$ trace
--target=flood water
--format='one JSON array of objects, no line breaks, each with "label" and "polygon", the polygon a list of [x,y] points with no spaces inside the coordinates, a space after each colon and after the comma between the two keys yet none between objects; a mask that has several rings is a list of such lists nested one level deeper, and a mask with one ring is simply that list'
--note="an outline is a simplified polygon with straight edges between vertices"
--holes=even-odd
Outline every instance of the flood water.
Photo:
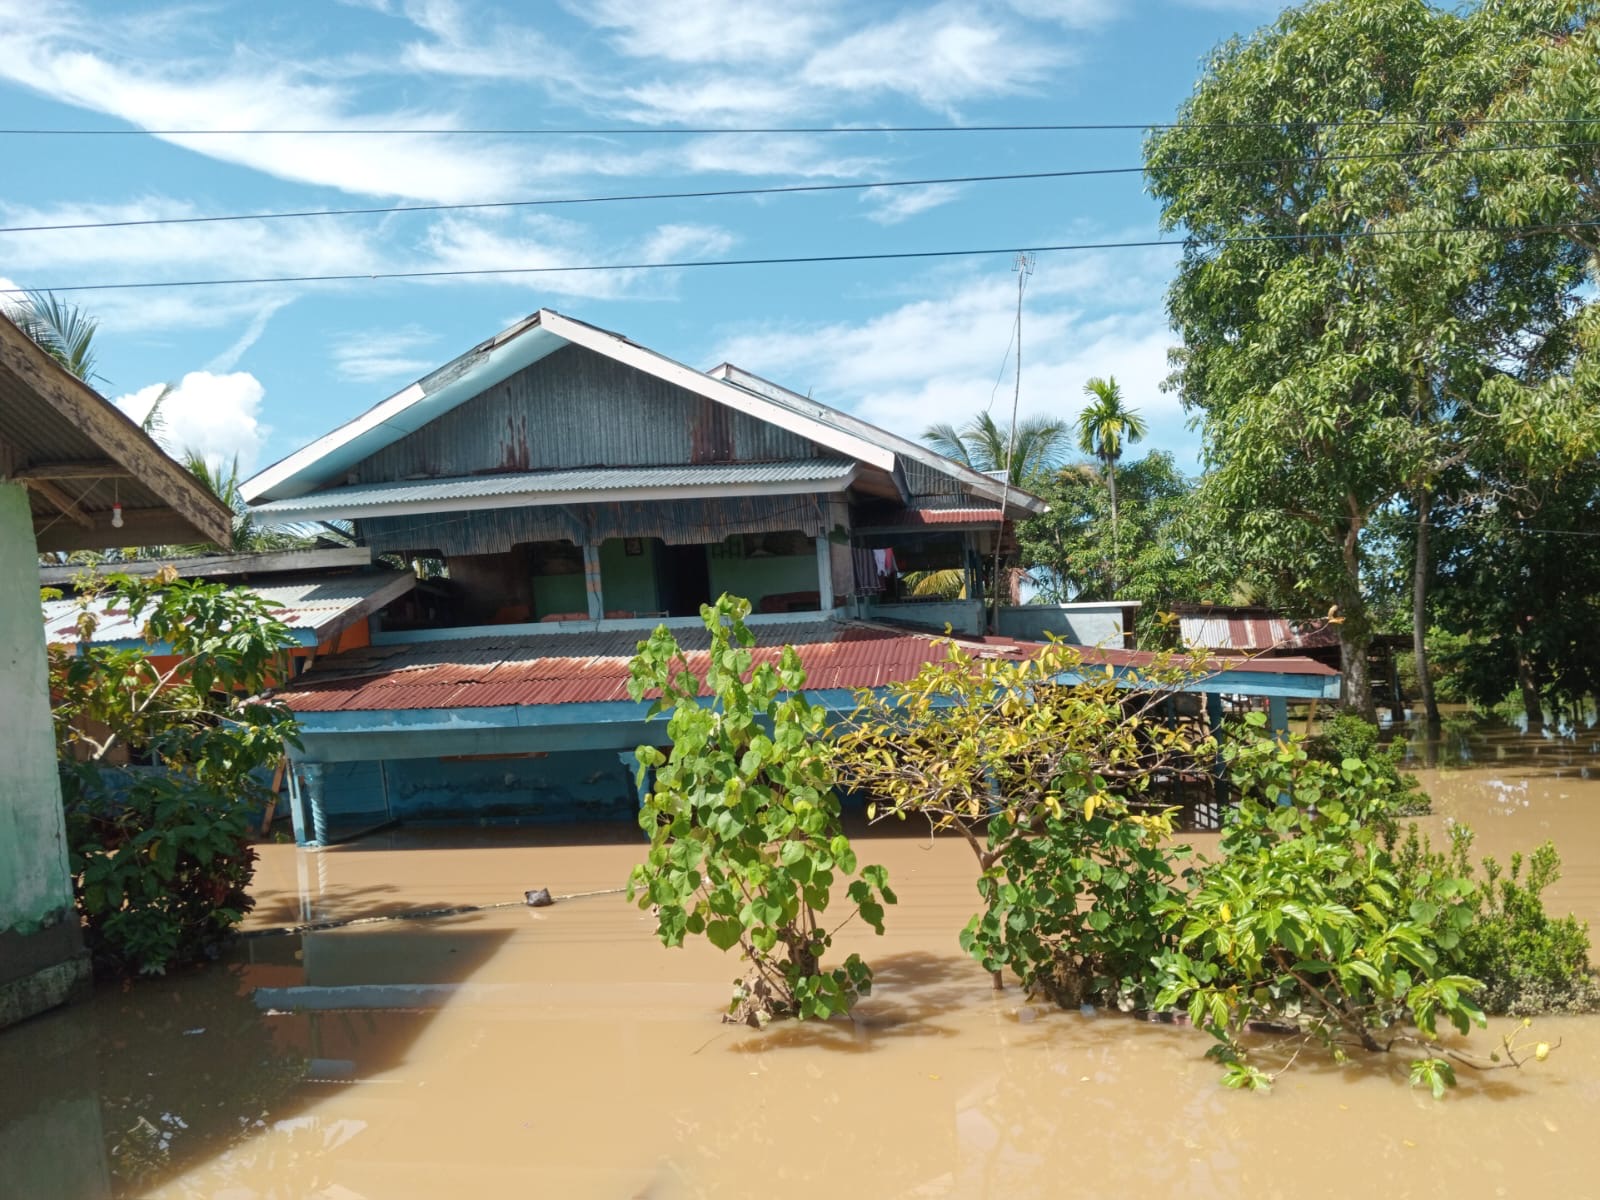
[{"label": "flood water", "polygon": [[[0,1194],[33,1200],[119,1196],[381,1200],[397,1197],[1019,1197],[1124,1195],[1257,1196],[1600,1196],[1600,1017],[1539,1020],[1540,1036],[1563,1045],[1527,1071],[1461,1072],[1461,1087],[1441,1103],[1409,1087],[1399,1058],[1299,1065],[1267,1096],[1224,1090],[1194,1031],[1030,1006],[1014,988],[997,995],[955,941],[974,904],[970,852],[953,840],[864,836],[861,860],[885,862],[901,899],[884,938],[848,936],[876,965],[879,986],[847,1023],[775,1026],[762,1033],[717,1023],[737,963],[703,946],[667,952],[652,939],[650,919],[615,894],[433,919],[246,940],[227,964],[119,990],[0,1034]],[[264,846],[250,927],[513,900],[534,886],[570,895],[619,885],[643,844],[616,831],[523,831],[391,834],[317,854]],[[1499,854],[1556,839],[1566,868],[1549,901],[1600,924],[1600,733],[1546,738],[1456,730],[1423,782],[1434,798],[1433,831],[1459,819],[1479,830],[1479,849]]]}]

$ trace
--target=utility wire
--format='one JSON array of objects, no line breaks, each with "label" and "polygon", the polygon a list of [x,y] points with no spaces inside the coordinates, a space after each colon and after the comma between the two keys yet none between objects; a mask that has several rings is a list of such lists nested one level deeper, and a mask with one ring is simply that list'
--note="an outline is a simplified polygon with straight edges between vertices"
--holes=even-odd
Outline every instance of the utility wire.
[{"label": "utility wire", "polygon": [[[634,193],[496,201],[356,207],[28,225],[0,226],[0,234],[85,230],[330,217],[493,210],[611,203],[831,192],[1137,174],[1147,173],[1147,165],[1050,171],[817,184],[807,184],[670,192]],[[1600,140],[1479,147],[1446,147],[1379,153],[1222,160],[1160,168],[1172,172],[1287,165],[1402,160],[1416,157],[1504,153],[1545,150],[1600,148]]]},{"label": "utility wire", "polygon": [[[937,250],[835,254],[603,264],[583,263],[553,266],[437,269],[360,273],[342,273],[79,284],[0,289],[0,294],[25,295],[34,292],[61,293],[302,283],[325,283],[605,272],[633,272],[703,268],[936,259],[1162,247],[1185,248],[1192,240],[1155,238],[1110,242],[1095,242]],[[1490,235],[1516,237],[1600,226],[1600,221],[1575,221],[1558,224],[1502,227],[1447,227],[1431,229],[1390,229],[1292,233],[1192,239],[1194,245],[1205,248],[1230,245],[1414,236]]]},{"label": "utility wire", "polygon": [[19,127],[0,128],[0,136],[145,137],[252,136],[652,136],[769,135],[952,134],[1169,130],[1181,128],[1240,129],[1439,127],[1598,125],[1600,118],[1461,118],[1386,118],[1370,120],[1296,121],[1068,123],[892,126],[887,125],[644,128],[636,127],[368,127],[208,128],[75,128]]}]

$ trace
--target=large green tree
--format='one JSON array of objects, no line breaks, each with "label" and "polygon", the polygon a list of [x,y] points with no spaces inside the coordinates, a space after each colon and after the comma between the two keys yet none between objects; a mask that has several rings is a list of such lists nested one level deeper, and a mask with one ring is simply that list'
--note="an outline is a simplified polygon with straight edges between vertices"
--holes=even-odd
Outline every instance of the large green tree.
[{"label": "large green tree", "polygon": [[1423,665],[1431,510],[1439,481],[1480,447],[1526,436],[1530,449],[1549,441],[1558,408],[1581,408],[1570,388],[1581,315],[1582,248],[1556,218],[1571,223],[1576,196],[1553,145],[1571,137],[1562,127],[1488,125],[1529,79],[1525,66],[1576,33],[1590,39],[1586,2],[1506,3],[1456,15],[1415,0],[1330,0],[1286,12],[1274,25],[1218,49],[1176,126],[1147,143],[1147,163],[1166,226],[1189,235],[1168,308],[1184,343],[1175,360],[1175,383],[1205,432],[1209,499],[1257,558],[1289,571],[1310,599],[1339,605],[1346,703],[1371,710],[1365,655],[1371,631],[1364,575],[1368,528],[1390,505],[1410,504],[1419,537],[1413,611]]}]

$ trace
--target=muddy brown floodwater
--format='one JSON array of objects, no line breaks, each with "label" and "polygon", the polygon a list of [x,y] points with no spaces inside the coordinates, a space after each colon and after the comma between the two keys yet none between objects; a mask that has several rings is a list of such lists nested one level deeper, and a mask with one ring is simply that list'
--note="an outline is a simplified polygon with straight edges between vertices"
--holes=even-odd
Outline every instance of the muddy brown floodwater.
[{"label": "muddy brown floodwater", "polygon": [[[905,836],[866,836],[861,859],[885,862],[901,898],[885,938],[849,937],[876,965],[879,986],[848,1023],[776,1026],[760,1034],[716,1021],[737,963],[703,947],[667,952],[652,940],[650,919],[617,896],[245,941],[227,964],[118,990],[0,1034],[0,1194],[25,1200],[120,1196],[374,1200],[409,1197],[1166,1196],[1600,1196],[1600,1017],[1540,1020],[1540,1036],[1564,1043],[1548,1061],[1521,1072],[1463,1073],[1459,1090],[1440,1103],[1407,1086],[1404,1061],[1372,1058],[1340,1067],[1304,1061],[1267,1096],[1225,1091],[1193,1031],[1030,1006],[1014,988],[997,995],[955,942],[974,905],[971,862],[964,845]],[[251,927],[518,899],[530,886],[571,894],[620,884],[642,844],[616,829],[392,834],[317,854],[264,846]],[[1456,728],[1424,781],[1436,801],[1432,829],[1463,819],[1478,829],[1480,848],[1500,854],[1555,838],[1566,860],[1552,902],[1595,922],[1600,911],[1600,733],[1548,739]]]}]

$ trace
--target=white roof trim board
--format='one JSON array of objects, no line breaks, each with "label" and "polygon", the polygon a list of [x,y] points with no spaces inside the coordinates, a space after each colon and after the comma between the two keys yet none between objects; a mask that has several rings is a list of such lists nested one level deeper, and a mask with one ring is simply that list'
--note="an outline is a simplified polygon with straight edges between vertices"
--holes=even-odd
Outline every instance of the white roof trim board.
[{"label": "white roof trim board", "polygon": [[[1002,489],[993,481],[921,446],[733,367],[704,373],[639,345],[621,335],[542,309],[245,481],[240,492],[252,505],[295,498],[343,481],[354,465],[565,345],[577,345],[804,438],[825,449],[898,477],[897,461],[908,458],[951,475],[978,494],[997,499]],[[1012,502],[1030,512],[1044,511],[1044,503],[1029,494],[1011,490]],[[568,495],[564,502],[580,502],[579,497]]]},{"label": "white roof trim board", "polygon": [[271,522],[297,522],[312,519],[354,519],[499,508],[774,495],[812,494],[847,490],[859,469],[853,463],[833,460],[798,460],[791,462],[664,467],[595,468],[488,475],[346,486],[256,505],[252,512]]},{"label": "white roof trim board", "polygon": [[884,471],[894,470],[896,452],[880,442],[848,432],[726,383],[609,332],[543,309],[252,477],[240,486],[243,497],[252,503],[296,497],[340,479],[352,466],[563,346],[578,345],[741,412],[797,434],[825,448]]}]

